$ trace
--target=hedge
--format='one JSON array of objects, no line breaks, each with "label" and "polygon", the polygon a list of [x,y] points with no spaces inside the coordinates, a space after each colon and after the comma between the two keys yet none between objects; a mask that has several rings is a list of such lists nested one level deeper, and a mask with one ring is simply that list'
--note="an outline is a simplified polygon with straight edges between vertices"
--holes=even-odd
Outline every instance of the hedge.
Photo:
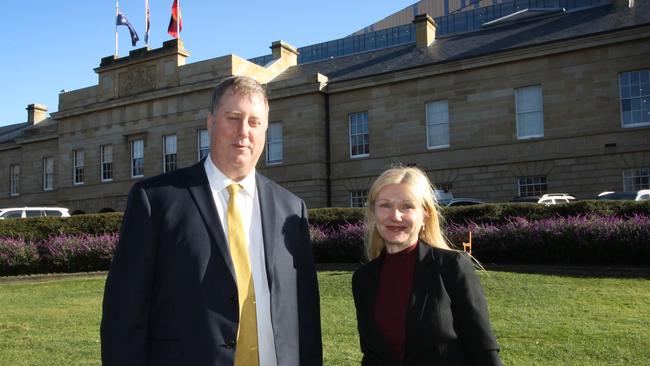
[{"label": "hedge", "polygon": [[[604,216],[612,216],[631,217],[636,214],[647,214],[650,210],[650,201],[590,201],[586,200],[567,204],[547,206],[527,203],[493,203],[471,206],[445,207],[440,210],[447,224],[463,224],[470,222],[479,224],[486,223],[498,224],[507,222],[511,217],[525,217],[531,220],[539,220],[557,217],[568,217],[581,215],[596,214]],[[0,220],[0,237],[19,238],[33,241],[44,240],[52,235],[71,234],[90,234],[94,235],[119,232],[123,213],[110,213],[78,215],[67,218],[50,217]],[[355,224],[363,221],[363,208],[318,208],[309,210],[309,219],[311,224],[321,227],[334,228],[350,223]]]},{"label": "hedge", "polygon": [[94,235],[118,233],[119,232],[122,219],[122,213],[103,213],[99,214],[74,215],[66,218],[56,217],[37,217],[25,219],[10,219],[0,220],[0,237],[9,238],[21,238],[28,241],[40,241],[45,240],[54,235],[72,235],[85,234]]},{"label": "hedge", "polygon": [[[625,265],[649,266],[650,262],[650,212],[646,203],[603,204],[599,202],[584,201],[568,205],[546,206],[519,204],[484,205],[443,209],[446,218],[445,235],[459,248],[460,243],[467,240],[468,232],[473,231],[473,255],[482,263],[519,264]],[[2,220],[0,226],[0,275],[10,275],[47,272],[69,272],[107,270],[117,241],[121,213],[106,214],[75,216],[68,218],[41,218],[18,220]],[[310,235],[312,239],[314,256],[317,262],[348,262],[359,263],[363,261],[363,246],[364,224],[360,217],[361,209],[320,209],[311,211]],[[531,216],[510,216],[518,212],[526,212]]]}]

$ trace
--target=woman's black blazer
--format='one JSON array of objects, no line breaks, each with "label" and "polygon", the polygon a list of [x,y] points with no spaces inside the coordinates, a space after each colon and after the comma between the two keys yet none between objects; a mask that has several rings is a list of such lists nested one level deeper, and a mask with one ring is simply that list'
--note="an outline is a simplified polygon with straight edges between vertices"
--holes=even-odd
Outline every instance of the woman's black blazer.
[{"label": "woman's black blazer", "polygon": [[361,348],[363,354],[362,365],[403,365],[407,366],[434,365],[502,365],[498,355],[499,348],[490,325],[486,300],[470,259],[464,252],[434,248],[420,241],[418,245],[418,256],[414,273],[411,300],[407,311],[405,360],[402,364],[393,353],[391,348],[382,336],[374,319],[375,302],[378,294],[380,273],[384,258],[383,254],[357,270],[352,277],[353,292],[356,309]]}]

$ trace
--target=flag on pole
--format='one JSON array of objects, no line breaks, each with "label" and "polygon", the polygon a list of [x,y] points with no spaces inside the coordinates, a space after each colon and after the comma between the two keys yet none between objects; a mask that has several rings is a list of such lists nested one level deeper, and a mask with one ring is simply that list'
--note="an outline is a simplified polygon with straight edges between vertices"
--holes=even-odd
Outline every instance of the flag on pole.
[{"label": "flag on pole", "polygon": [[116,24],[117,26],[122,25],[127,26],[129,30],[131,37],[132,46],[135,46],[139,38],[135,29],[122,12],[118,10],[116,20]]},{"label": "flag on pole", "polygon": [[178,0],[174,0],[172,7],[172,12],[168,28],[168,34],[175,38],[180,38],[180,32],[182,29],[182,23],[181,12]]},{"label": "flag on pole", "polygon": [[145,17],[146,21],[145,26],[145,43],[148,48],[148,43],[150,28],[150,15],[149,4],[149,0],[145,0]]}]

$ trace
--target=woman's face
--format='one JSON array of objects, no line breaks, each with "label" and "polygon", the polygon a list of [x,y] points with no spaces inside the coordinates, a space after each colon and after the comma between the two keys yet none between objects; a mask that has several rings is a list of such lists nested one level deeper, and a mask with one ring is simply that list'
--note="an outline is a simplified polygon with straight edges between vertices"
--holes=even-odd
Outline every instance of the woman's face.
[{"label": "woman's face", "polygon": [[374,212],[376,219],[376,226],[379,234],[384,240],[386,244],[386,249],[388,253],[396,253],[406,248],[415,243],[418,239],[418,235],[424,224],[424,219],[428,214],[409,191],[405,183],[387,185],[379,191],[374,206]]}]

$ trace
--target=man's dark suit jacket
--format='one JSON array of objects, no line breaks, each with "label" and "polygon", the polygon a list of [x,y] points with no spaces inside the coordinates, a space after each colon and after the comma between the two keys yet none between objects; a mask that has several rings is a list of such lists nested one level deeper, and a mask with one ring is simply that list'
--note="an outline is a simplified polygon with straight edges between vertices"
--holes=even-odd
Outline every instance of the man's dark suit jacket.
[{"label": "man's dark suit jacket", "polygon": [[480,283],[475,275],[472,264],[465,254],[457,251],[433,248],[421,241],[418,245],[418,256],[413,277],[412,294],[407,312],[406,329],[406,349],[404,363],[399,361],[382,335],[374,318],[380,275],[384,254],[360,268],[353,274],[353,292],[356,309],[361,348],[363,354],[362,365],[406,365],[410,366],[423,365],[502,365],[498,355],[499,348],[490,325],[487,306]]},{"label": "man's dark suit jacket", "polygon": [[[190,167],[141,181],[135,184],[129,195],[119,241],[106,283],[101,326],[102,361],[104,365],[124,366],[129,365],[233,365],[238,322],[238,301],[232,261],[202,161]],[[306,207],[301,199],[257,173],[256,178],[260,206],[267,275],[270,291],[270,305],[278,365],[322,365],[322,353],[318,286],[309,237]]]}]

